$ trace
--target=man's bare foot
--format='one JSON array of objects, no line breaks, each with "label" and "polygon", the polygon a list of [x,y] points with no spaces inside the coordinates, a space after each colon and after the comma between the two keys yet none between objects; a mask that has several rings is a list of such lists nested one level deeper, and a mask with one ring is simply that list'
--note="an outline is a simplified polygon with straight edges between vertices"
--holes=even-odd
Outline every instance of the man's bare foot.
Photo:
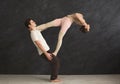
[{"label": "man's bare foot", "polygon": [[51,82],[60,82],[62,80],[58,79],[54,79],[56,80],[51,80]]}]

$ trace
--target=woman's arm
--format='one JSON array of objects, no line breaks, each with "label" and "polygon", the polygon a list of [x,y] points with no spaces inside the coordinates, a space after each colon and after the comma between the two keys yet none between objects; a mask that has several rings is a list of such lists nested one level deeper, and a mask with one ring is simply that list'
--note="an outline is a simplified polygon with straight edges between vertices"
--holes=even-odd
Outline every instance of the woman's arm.
[{"label": "woman's arm", "polygon": [[80,13],[75,13],[75,15],[79,20],[82,26],[84,26],[84,27],[88,32],[90,29],[90,25],[88,24],[87,23],[83,17],[84,16]]}]

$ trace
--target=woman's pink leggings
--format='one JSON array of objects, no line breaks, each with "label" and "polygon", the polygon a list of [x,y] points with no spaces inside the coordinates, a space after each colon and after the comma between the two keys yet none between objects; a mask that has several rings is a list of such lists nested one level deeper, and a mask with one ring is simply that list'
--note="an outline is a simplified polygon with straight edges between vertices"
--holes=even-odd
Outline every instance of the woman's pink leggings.
[{"label": "woman's pink leggings", "polygon": [[60,32],[64,33],[65,34],[70,27],[72,23],[71,19],[67,17],[63,17],[63,18],[53,20],[54,26],[61,26]]}]

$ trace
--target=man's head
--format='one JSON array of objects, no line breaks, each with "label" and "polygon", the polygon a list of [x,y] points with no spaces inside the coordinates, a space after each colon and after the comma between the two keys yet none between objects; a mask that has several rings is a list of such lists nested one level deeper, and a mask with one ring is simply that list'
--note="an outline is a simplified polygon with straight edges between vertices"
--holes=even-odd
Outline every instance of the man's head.
[{"label": "man's head", "polygon": [[25,23],[24,23],[27,28],[32,29],[35,27],[36,27],[36,23],[33,19],[29,18],[25,20]]}]

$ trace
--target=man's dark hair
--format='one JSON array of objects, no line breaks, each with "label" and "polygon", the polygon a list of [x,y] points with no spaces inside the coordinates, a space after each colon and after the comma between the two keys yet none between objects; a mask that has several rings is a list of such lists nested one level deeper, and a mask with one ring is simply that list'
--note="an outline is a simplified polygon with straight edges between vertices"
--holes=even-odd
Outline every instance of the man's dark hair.
[{"label": "man's dark hair", "polygon": [[26,22],[24,23],[27,28],[29,28],[28,25],[30,24],[30,20],[32,20],[32,18],[28,18],[24,21]]},{"label": "man's dark hair", "polygon": [[84,33],[88,32],[87,31],[85,28],[85,26],[81,26],[80,31]]}]

